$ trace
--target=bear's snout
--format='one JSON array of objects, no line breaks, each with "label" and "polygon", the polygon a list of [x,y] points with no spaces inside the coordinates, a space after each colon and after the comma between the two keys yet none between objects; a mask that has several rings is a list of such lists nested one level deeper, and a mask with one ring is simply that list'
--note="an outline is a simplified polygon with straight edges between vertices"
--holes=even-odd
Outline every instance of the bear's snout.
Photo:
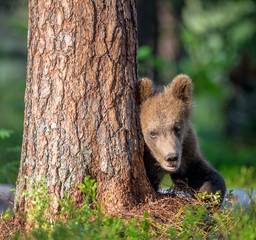
[{"label": "bear's snout", "polygon": [[179,154],[177,153],[171,153],[173,154],[168,154],[165,158],[165,159],[167,162],[171,162],[178,161],[179,157]]},{"label": "bear's snout", "polygon": [[169,154],[164,157],[164,161],[163,161],[160,163],[163,168],[167,171],[169,172],[173,172],[177,170],[180,166],[180,159],[181,161],[179,153],[172,153],[170,154]]}]

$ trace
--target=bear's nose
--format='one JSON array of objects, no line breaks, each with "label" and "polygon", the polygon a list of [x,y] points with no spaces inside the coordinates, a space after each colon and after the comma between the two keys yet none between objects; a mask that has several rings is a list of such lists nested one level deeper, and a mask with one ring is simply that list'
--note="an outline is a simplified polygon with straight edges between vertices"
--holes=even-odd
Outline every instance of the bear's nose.
[{"label": "bear's nose", "polygon": [[178,161],[179,155],[175,153],[171,154],[168,154],[165,158],[165,160],[169,162]]}]

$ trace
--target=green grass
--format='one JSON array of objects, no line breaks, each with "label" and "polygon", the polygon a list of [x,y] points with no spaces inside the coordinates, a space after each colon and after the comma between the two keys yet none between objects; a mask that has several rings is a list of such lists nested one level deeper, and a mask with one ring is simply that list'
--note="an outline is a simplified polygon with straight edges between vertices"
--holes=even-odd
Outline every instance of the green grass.
[{"label": "green grass", "polygon": [[256,188],[256,174],[255,167],[251,166],[250,167],[242,166],[243,167],[237,166],[232,166],[224,165],[219,168],[220,172],[223,176],[225,180],[226,184],[229,188],[248,188],[253,187],[255,190]]}]

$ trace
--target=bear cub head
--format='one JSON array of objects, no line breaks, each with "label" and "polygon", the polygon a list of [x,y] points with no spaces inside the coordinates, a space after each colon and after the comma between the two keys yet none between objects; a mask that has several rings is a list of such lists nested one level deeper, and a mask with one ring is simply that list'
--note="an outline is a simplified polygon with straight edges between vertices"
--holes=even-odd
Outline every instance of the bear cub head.
[{"label": "bear cub head", "polygon": [[152,154],[162,168],[169,172],[174,172],[178,170],[181,164],[181,160],[183,140],[186,135],[192,106],[192,97],[193,87],[191,79],[186,75],[180,74],[174,79],[170,85],[165,88],[162,92],[154,93],[154,87],[152,81],[146,78],[142,78],[140,85],[140,96],[141,100],[140,119],[142,131],[146,143]]}]

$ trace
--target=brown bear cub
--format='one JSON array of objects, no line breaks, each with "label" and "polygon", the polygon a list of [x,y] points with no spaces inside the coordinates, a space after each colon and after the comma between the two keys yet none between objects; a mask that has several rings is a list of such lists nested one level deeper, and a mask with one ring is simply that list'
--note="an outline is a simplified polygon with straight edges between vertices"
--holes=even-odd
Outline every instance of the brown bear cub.
[{"label": "brown bear cub", "polygon": [[158,91],[153,86],[152,81],[146,78],[142,79],[140,85],[140,95],[141,101],[140,118],[141,126],[144,138],[146,144],[144,152],[144,161],[147,175],[153,187],[156,191],[165,173],[169,172],[173,181],[181,180],[187,183],[189,187],[202,192],[215,193],[220,190],[222,199],[224,197],[226,189],[225,183],[223,178],[203,157],[200,151],[197,137],[190,121],[191,110],[193,102],[192,99],[193,85],[191,80],[187,75],[180,74],[173,80],[171,84],[162,91]]}]

